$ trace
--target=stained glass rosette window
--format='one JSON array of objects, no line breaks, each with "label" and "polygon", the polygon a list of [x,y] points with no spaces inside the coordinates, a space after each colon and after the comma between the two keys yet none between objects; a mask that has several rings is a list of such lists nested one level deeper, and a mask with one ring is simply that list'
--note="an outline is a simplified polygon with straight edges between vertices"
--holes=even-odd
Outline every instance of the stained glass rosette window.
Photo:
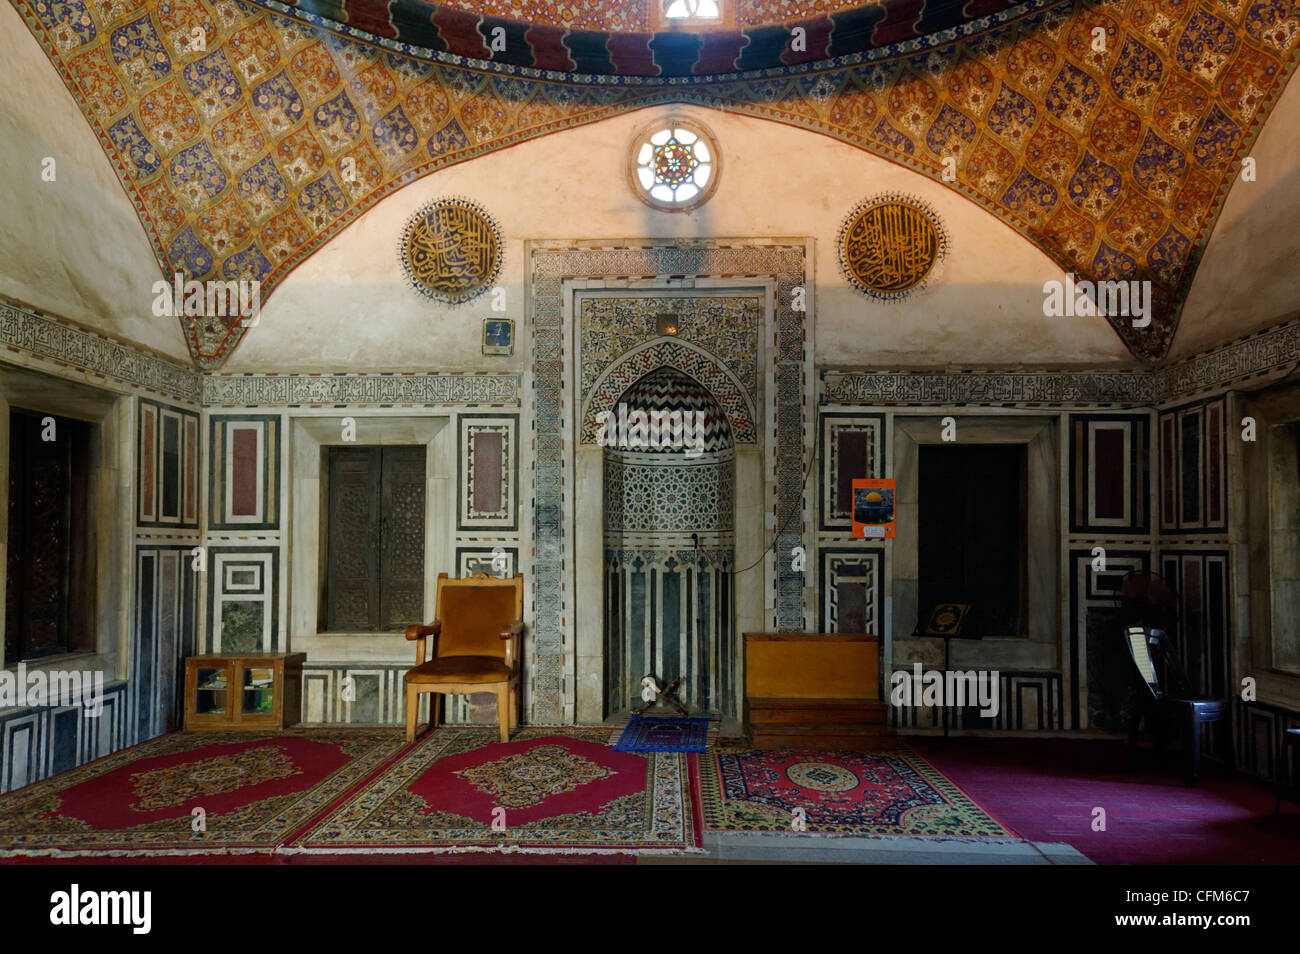
[{"label": "stained glass rosette window", "polygon": [[667,0],[665,8],[665,16],[670,19],[718,19],[721,14],[720,6],[718,0]]},{"label": "stained glass rosette window", "polygon": [[661,127],[639,138],[634,155],[634,181],[640,188],[642,196],[652,204],[669,209],[687,209],[699,204],[710,196],[717,174],[717,148],[702,130],[677,123]]}]

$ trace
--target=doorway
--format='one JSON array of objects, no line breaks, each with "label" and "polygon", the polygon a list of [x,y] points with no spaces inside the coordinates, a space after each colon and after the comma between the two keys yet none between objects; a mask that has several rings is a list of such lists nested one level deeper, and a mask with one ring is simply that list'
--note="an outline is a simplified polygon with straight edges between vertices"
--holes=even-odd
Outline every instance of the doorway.
[{"label": "doorway", "polygon": [[78,420],[14,408],[10,413],[8,532],[5,642],[4,657],[7,662],[27,661],[92,649],[94,554],[92,546],[91,447],[93,425]]},{"label": "doorway", "polygon": [[932,608],[940,602],[964,603],[970,606],[963,628],[963,637],[1022,635],[1025,631],[1026,501],[1026,448],[1024,444],[951,445],[933,444],[920,447],[918,543],[919,587],[918,620],[926,621]]}]

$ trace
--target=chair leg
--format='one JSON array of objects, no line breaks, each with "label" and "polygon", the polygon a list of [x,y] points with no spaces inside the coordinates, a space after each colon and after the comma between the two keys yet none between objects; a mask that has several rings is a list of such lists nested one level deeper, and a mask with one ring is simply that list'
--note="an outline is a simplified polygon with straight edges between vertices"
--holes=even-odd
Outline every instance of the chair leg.
[{"label": "chair leg", "polygon": [[508,709],[508,699],[511,693],[508,686],[500,686],[495,691],[497,702],[498,717],[500,730],[500,742],[509,742],[510,726],[510,715]]},{"label": "chair leg", "polygon": [[406,739],[408,743],[414,740],[418,715],[419,694],[414,686],[407,684],[406,689]]},{"label": "chair leg", "polygon": [[512,686],[509,691],[509,727],[512,731],[518,727],[519,695],[516,688]]},{"label": "chair leg", "polygon": [[434,692],[429,694],[429,725],[430,731],[436,730],[440,723],[439,717],[440,715],[441,701],[444,694]]},{"label": "chair leg", "polygon": [[1196,786],[1199,780],[1199,769],[1201,741],[1200,721],[1190,713],[1183,723],[1185,750],[1185,786],[1190,787]]},{"label": "chair leg", "polygon": [[1128,757],[1130,770],[1136,766],[1136,756],[1140,727],[1142,720],[1142,709],[1136,705],[1129,721],[1128,734]]}]

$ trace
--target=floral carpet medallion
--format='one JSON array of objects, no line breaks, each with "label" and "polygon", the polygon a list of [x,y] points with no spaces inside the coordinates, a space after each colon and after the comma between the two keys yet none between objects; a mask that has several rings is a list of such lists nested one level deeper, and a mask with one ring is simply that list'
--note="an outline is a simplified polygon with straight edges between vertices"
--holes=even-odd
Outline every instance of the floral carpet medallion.
[{"label": "floral carpet medallion", "polygon": [[31,855],[195,855],[221,853],[269,852],[286,841],[402,749],[400,732],[345,729],[314,729],[263,735],[244,733],[172,733],[117,752],[0,797],[0,857]]},{"label": "floral carpet medallion", "polygon": [[239,752],[132,774],[131,778],[136,799],[129,807],[134,811],[143,812],[178,806],[198,797],[226,794],[253,785],[302,773],[287,753],[271,745]]},{"label": "floral carpet medallion", "polygon": [[996,839],[1013,839],[1017,836],[996,821],[926,761],[908,749],[879,753],[740,750],[715,752],[699,757],[704,830],[799,833],[848,836],[897,836]]},{"label": "floral carpet medallion", "polygon": [[612,770],[567,750],[563,745],[543,745],[483,765],[473,766],[455,773],[459,777],[469,782],[479,791],[494,798],[498,806],[513,808],[533,807],[550,796],[571,791],[590,782],[611,776]]},{"label": "floral carpet medallion", "polygon": [[607,729],[526,727],[517,731],[509,743],[498,743],[495,729],[444,726],[425,738],[288,847],[285,851],[311,853],[359,852],[525,851],[624,852],[660,849],[678,852],[698,847],[698,832],[690,809],[689,765],[683,753],[622,753],[609,748]]}]

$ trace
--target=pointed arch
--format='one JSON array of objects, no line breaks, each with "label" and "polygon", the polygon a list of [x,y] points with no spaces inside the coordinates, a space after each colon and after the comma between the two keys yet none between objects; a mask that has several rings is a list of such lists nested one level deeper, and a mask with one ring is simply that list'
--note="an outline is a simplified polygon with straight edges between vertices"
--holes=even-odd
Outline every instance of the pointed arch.
[{"label": "pointed arch", "polygon": [[671,367],[688,376],[707,389],[725,413],[735,443],[756,443],[758,431],[754,408],[741,383],[714,355],[694,344],[670,338],[656,338],[631,350],[603,372],[591,390],[583,409],[580,443],[595,444],[598,430],[597,415],[614,409],[619,399],[634,382],[663,367]]}]

